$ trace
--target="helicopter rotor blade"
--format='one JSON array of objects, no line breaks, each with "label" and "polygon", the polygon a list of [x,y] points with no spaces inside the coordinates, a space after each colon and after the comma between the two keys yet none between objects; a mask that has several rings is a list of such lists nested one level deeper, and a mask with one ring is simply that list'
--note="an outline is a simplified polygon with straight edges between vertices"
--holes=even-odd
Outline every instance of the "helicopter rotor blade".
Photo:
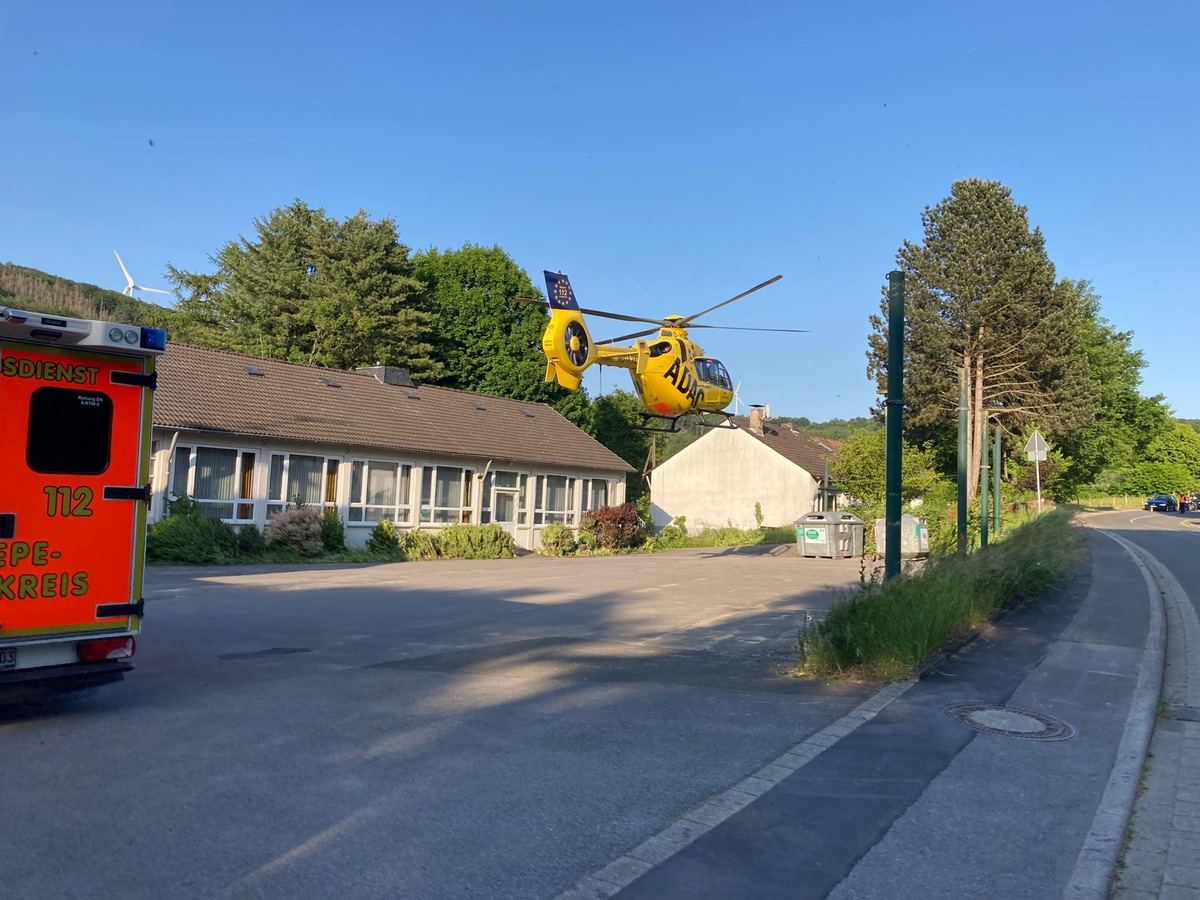
[{"label": "helicopter rotor blade", "polygon": [[700,312],[684,318],[676,324],[681,327],[688,327],[691,322],[698,318],[745,297],[769,285],[781,280],[782,275],[778,275],[753,287],[737,295]]},{"label": "helicopter rotor blade", "polygon": [[622,342],[653,334],[658,330],[656,329],[650,329],[595,342],[598,345],[608,345]]},{"label": "helicopter rotor blade", "polygon": [[[665,320],[634,316],[580,307],[579,312],[587,315],[625,321],[652,324],[662,328],[673,324]],[[545,301],[520,297],[514,297],[512,301],[521,303],[549,308],[549,304]]]},{"label": "helicopter rotor blade", "polygon": [[767,332],[800,333],[809,333],[808,329],[769,328],[765,327],[750,327],[728,326],[696,324],[687,326],[688,330],[695,329],[710,329]]}]

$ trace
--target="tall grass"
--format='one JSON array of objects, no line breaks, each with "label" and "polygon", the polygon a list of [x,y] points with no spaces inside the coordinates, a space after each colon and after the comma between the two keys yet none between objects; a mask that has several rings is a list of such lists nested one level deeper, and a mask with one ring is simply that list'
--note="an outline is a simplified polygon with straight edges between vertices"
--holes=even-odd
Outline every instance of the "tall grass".
[{"label": "tall grass", "polygon": [[853,594],[837,602],[823,621],[801,631],[798,644],[801,673],[820,676],[841,675],[866,678],[893,679],[903,677],[948,642],[975,629],[992,614],[1018,596],[1035,596],[1070,577],[1081,556],[1082,539],[1070,522],[1072,511],[1060,508],[1007,531],[1002,540],[972,554],[934,557],[918,572],[905,573],[885,582],[866,582]]}]

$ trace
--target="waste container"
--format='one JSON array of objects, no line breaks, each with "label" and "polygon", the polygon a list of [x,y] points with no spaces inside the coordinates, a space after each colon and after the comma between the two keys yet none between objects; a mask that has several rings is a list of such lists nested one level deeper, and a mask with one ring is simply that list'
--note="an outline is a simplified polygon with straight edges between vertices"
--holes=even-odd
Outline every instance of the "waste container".
[{"label": "waste container", "polygon": [[[901,559],[911,559],[929,557],[929,536],[927,520],[911,514],[905,514],[901,516],[900,529]],[[874,531],[877,557],[884,558],[886,550],[886,520],[878,517],[875,521]]]},{"label": "waste container", "polygon": [[797,539],[797,549],[800,556],[814,558],[818,557],[839,558],[861,556],[863,552],[864,522],[850,513],[833,511],[806,514],[796,521]]}]

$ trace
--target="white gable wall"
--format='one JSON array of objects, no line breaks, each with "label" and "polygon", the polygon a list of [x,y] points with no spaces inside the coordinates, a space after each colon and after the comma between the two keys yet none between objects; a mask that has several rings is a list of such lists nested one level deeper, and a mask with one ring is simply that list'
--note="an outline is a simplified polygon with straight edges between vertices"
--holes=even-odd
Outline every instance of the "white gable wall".
[{"label": "white gable wall", "polygon": [[718,428],[712,430],[655,469],[651,478],[652,524],[658,529],[680,516],[685,516],[688,529],[694,531],[706,526],[723,527],[729,524],[746,529],[755,528],[754,503],[761,504],[764,526],[786,525],[814,509],[818,483],[811,474],[783,457],[752,436],[740,430]]}]

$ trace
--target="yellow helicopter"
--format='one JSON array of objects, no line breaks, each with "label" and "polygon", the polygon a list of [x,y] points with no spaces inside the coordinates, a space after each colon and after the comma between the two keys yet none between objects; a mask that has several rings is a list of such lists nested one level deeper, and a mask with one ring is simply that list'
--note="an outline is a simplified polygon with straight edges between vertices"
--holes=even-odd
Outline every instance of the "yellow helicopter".
[{"label": "yellow helicopter", "polygon": [[[675,431],[681,418],[694,414],[703,427],[732,426],[731,413],[724,411],[734,398],[734,386],[724,365],[719,360],[705,356],[703,348],[688,338],[688,329],[697,328],[801,333],[802,329],[756,328],[691,324],[697,319],[782,279],[780,274],[710,308],[687,317],[669,316],[658,320],[579,307],[568,278],[563,274],[544,271],[549,302],[515,297],[518,301],[550,309],[550,321],[542,337],[542,347],[547,359],[546,382],[556,382],[571,391],[579,388],[584,371],[594,364],[622,367],[629,370],[635,393],[646,410],[642,415],[641,429],[653,431]],[[592,340],[583,314],[625,321],[652,324],[653,328],[597,342]],[[705,414],[714,413],[720,418],[714,423]],[[633,346],[617,346],[621,342],[634,340]]]}]

